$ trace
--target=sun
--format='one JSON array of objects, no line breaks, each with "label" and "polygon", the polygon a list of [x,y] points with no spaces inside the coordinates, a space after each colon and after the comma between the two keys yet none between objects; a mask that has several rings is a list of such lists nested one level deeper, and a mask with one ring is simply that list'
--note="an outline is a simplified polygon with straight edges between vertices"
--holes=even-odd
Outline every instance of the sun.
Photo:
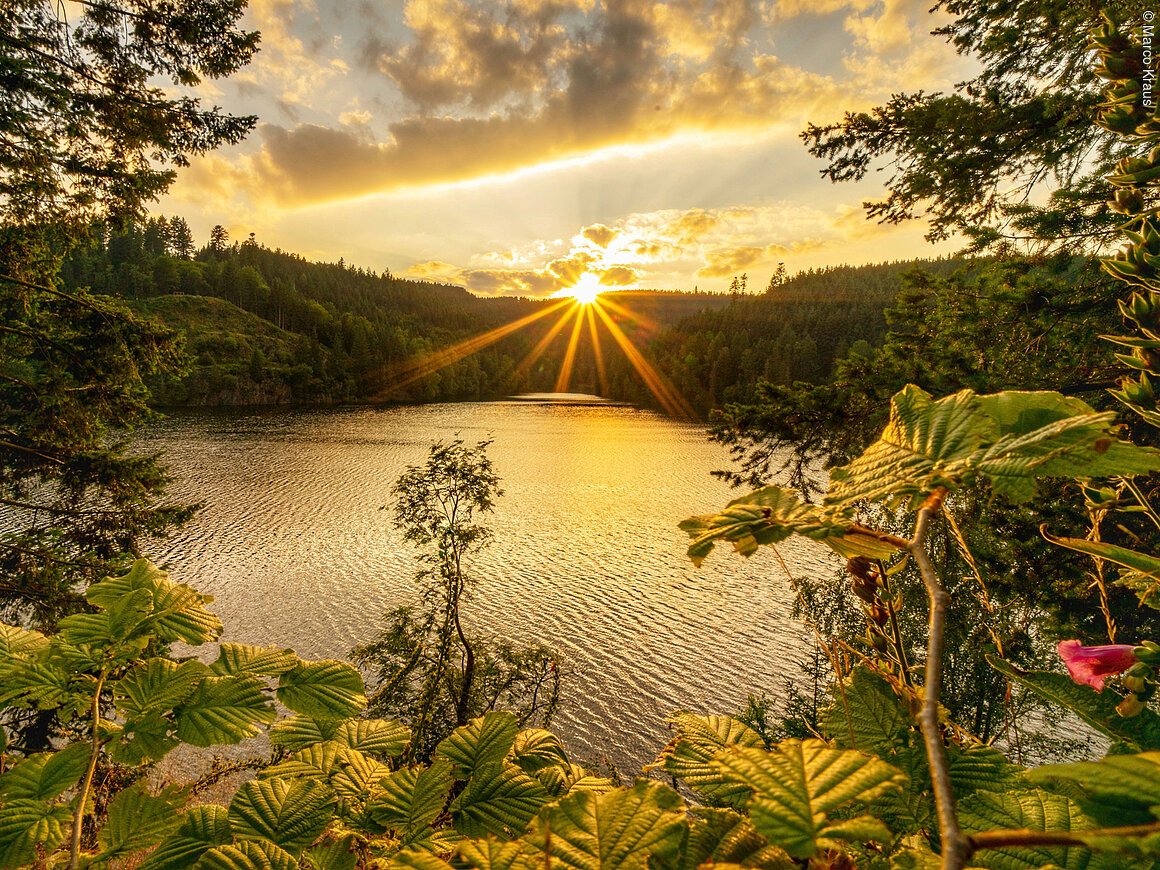
[{"label": "sun", "polygon": [[581,276],[576,284],[564,291],[582,305],[587,305],[595,302],[602,288],[598,278],[595,274],[589,272]]}]

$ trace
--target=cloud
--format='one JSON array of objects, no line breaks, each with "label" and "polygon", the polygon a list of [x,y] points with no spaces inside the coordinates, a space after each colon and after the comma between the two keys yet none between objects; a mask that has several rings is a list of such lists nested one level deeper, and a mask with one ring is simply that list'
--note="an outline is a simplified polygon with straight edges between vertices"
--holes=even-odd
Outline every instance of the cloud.
[{"label": "cloud", "polygon": [[582,237],[587,239],[602,248],[607,247],[610,242],[617,236],[618,231],[603,224],[595,224],[584,228],[581,232]]},{"label": "cloud", "polygon": [[632,268],[625,266],[613,266],[603,270],[599,274],[599,283],[604,286],[613,287],[624,287],[634,285],[638,279],[638,273]]},{"label": "cloud", "polygon": [[[587,0],[554,0],[498,4],[457,0],[409,0],[404,9],[405,40],[399,40],[373,20],[371,32],[348,40],[303,38],[305,11],[288,0],[257,0],[252,15],[264,29],[265,47],[258,64],[239,78],[239,85],[269,92],[281,101],[288,124],[266,123],[259,132],[259,150],[238,160],[237,180],[254,196],[294,207],[403,188],[469,179],[590,153],[605,147],[655,144],[681,134],[755,134],[782,120],[798,126],[814,108],[848,96],[831,77],[797,69],[772,55],[773,31],[752,0],[622,0],[597,5]],[[356,94],[351,67],[363,82],[368,65],[397,91],[394,99],[369,87]],[[319,95],[338,96],[324,118]]]},{"label": "cloud", "polygon": [[766,248],[754,246],[737,246],[717,249],[708,252],[706,265],[697,271],[698,277],[721,277],[738,274],[764,257],[766,253]]}]

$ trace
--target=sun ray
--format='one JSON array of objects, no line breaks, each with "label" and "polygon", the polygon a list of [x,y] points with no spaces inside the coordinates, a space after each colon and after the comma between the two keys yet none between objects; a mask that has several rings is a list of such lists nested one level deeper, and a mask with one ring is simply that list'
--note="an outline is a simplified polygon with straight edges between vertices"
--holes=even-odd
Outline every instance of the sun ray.
[{"label": "sun ray", "polygon": [[558,393],[568,392],[569,385],[582,328],[584,323],[583,308],[592,306],[585,306],[581,303],[578,308],[562,365],[554,389]]},{"label": "sun ray", "polygon": [[650,318],[644,315],[634,311],[605,296],[600,296],[600,302],[610,310],[634,322],[648,331],[655,332],[659,330],[658,324]]},{"label": "sun ray", "polygon": [[570,318],[574,316],[578,317],[582,307],[575,304],[575,300],[570,298],[563,301],[563,305],[572,304],[572,309],[564,313],[561,317],[516,367],[515,373],[520,376],[525,375],[534,363],[544,352],[555,338],[567,324]]},{"label": "sun ray", "polygon": [[649,389],[669,415],[680,419],[691,420],[697,419],[696,413],[689,404],[645,358],[603,308],[603,303],[599,301],[592,306],[616,342]]},{"label": "sun ray", "polygon": [[596,367],[601,395],[608,396],[609,392],[607,375],[601,343],[597,330],[595,316],[593,312],[594,306],[586,306],[585,310]]},{"label": "sun ray", "polygon": [[403,388],[494,343],[567,305],[572,300],[562,300],[539,311],[448,347],[437,350],[416,359],[407,360],[400,368],[385,373],[386,386],[377,392],[372,400],[381,400],[389,397],[391,393]]}]

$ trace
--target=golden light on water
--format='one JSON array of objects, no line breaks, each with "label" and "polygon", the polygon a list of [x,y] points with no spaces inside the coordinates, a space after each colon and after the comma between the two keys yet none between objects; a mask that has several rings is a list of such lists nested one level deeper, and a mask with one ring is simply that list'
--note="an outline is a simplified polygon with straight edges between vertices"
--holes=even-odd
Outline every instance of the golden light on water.
[{"label": "golden light on water", "polygon": [[658,326],[650,319],[613,300],[600,295],[601,285],[596,275],[587,273],[573,286],[562,292],[556,301],[542,310],[458,343],[411,360],[384,375],[388,385],[375,397],[380,399],[504,338],[563,308],[563,312],[516,367],[516,375],[525,375],[559,335],[571,324],[566,350],[554,386],[555,392],[568,392],[586,321],[600,390],[605,396],[609,390],[608,373],[597,320],[611,337],[647,388],[667,414],[677,419],[696,420],[697,414],[689,403],[664,376],[654,368],[611,316],[610,311],[649,330],[655,330]]}]

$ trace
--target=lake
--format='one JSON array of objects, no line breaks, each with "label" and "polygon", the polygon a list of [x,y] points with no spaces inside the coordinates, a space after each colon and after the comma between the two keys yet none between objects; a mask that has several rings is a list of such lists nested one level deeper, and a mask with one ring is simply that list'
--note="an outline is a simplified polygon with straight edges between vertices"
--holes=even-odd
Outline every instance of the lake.
[{"label": "lake", "polygon": [[[629,774],[653,759],[668,739],[665,717],[676,709],[726,713],[739,711],[751,691],[778,697],[812,643],[807,629],[789,617],[793,595],[775,556],[766,550],[747,560],[720,548],[697,570],[685,557],[687,540],[676,524],[691,514],[715,511],[737,494],[709,473],[729,464],[725,450],[707,440],[703,429],[630,407],[580,402],[509,401],[403,407],[174,413],[139,440],[146,449],[163,449],[175,478],[174,496],[206,504],[194,522],[150,557],[168,564],[174,578],[213,595],[229,641],[290,646],[307,658],[344,657],[350,648],[373,637],[386,610],[415,601],[416,551],[391,525],[390,487],[406,466],[424,462],[429,444],[436,439],[494,440],[489,451],[505,492],[487,521],[496,538],[470,565],[478,584],[463,611],[469,630],[517,642],[540,641],[558,651],[564,675],[562,705],[553,726],[576,757],[595,765],[607,760]],[[828,549],[797,539],[780,548],[795,574],[819,576],[837,565]]]}]

